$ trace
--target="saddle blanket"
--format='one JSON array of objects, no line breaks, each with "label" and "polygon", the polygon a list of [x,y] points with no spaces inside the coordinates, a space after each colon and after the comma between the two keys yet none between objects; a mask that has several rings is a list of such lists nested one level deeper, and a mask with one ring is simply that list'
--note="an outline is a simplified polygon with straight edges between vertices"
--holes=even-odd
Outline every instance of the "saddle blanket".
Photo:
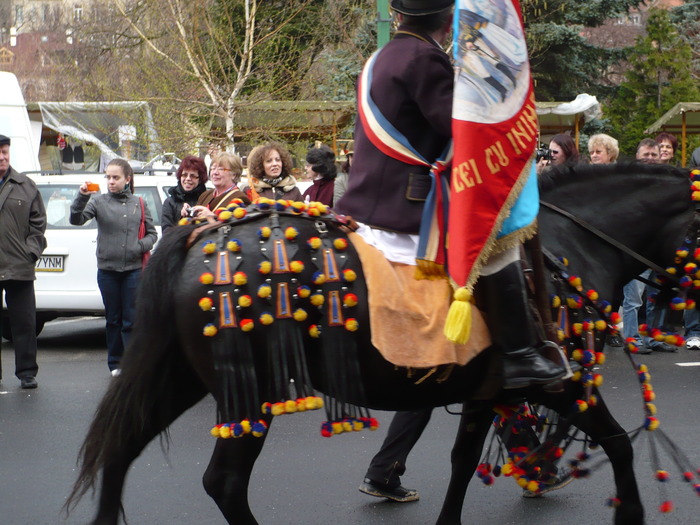
[{"label": "saddle blanket", "polygon": [[415,280],[416,266],[388,261],[379,250],[368,244],[357,233],[350,233],[349,238],[360,256],[368,292],[371,335],[371,342],[389,362],[397,366],[416,368],[427,368],[449,364],[465,365],[492,343],[483,315],[476,307],[472,305],[472,323],[470,340],[465,344],[457,344],[450,341],[443,335],[443,329],[453,290],[446,279],[426,280]]}]

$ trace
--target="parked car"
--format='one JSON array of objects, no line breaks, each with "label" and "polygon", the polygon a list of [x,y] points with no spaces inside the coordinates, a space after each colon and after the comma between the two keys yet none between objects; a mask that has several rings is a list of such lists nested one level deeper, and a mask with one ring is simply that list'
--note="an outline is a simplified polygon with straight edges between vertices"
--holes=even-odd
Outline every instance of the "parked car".
[{"label": "parked car", "polygon": [[[104,308],[97,282],[96,255],[97,226],[94,219],[82,226],[72,226],[69,221],[71,203],[78,193],[80,185],[87,180],[98,183],[102,193],[108,191],[103,173],[58,175],[43,175],[30,174],[41,193],[47,212],[47,226],[46,235],[48,246],[37,262],[35,287],[37,310],[37,334],[41,331],[45,323],[58,317],[83,316],[104,316]],[[152,217],[160,238],[162,202],[168,197],[167,190],[178,183],[174,176],[157,176],[135,175],[135,193],[143,198]],[[9,322],[2,322],[3,337],[10,340]]]}]

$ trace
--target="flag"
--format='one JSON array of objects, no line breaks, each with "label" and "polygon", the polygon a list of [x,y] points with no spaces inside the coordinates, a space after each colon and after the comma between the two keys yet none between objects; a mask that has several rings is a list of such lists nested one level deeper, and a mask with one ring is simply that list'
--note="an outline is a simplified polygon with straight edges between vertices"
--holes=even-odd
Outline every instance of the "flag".
[{"label": "flag", "polygon": [[[492,255],[520,243],[534,234],[539,203],[534,158],[538,134],[538,125],[532,84],[520,8],[518,0],[457,0],[454,21],[455,87],[453,105],[453,155],[450,187],[447,244],[447,266],[449,275],[457,289],[453,306],[464,309],[465,305],[459,303],[469,299],[481,269]],[[464,335],[449,334],[448,326],[455,328],[464,323],[464,314],[458,320],[447,318],[446,333],[451,340],[462,340]]]}]

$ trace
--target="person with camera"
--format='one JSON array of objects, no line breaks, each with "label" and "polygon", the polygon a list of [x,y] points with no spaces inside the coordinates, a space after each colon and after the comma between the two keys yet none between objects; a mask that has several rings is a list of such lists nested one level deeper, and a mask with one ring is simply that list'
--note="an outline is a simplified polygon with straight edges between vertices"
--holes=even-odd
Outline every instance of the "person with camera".
[{"label": "person with camera", "polygon": [[195,206],[199,198],[207,189],[205,185],[208,179],[206,164],[201,158],[192,155],[188,155],[183,159],[176,173],[178,184],[168,190],[170,196],[163,202],[161,221],[163,235],[172,226],[176,225],[179,221],[182,215],[181,211],[184,205]]},{"label": "person with camera", "polygon": [[548,166],[564,165],[574,165],[579,162],[580,156],[576,145],[571,136],[565,133],[561,133],[554,136],[550,141],[548,148],[541,148],[537,150],[536,157],[536,169],[539,176]]}]

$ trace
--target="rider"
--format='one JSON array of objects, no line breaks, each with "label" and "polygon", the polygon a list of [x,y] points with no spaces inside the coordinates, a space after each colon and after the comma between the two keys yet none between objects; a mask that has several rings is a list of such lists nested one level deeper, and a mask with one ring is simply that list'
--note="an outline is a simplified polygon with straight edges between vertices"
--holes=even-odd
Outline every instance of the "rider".
[{"label": "rider", "polygon": [[[453,70],[449,57],[442,49],[451,31],[454,0],[391,0],[400,24],[394,39],[383,48],[376,57],[370,89],[371,96],[379,111],[425,159],[437,159],[449,142],[451,135],[453,84]],[[361,225],[357,232],[394,262],[415,264],[419,226],[424,203],[430,187],[428,169],[406,164],[379,150],[359,120],[355,130],[355,156],[349,178],[347,191],[336,205],[336,211],[352,216]],[[479,281],[479,293],[483,296],[491,337],[503,352],[504,388],[517,388],[553,382],[565,375],[563,368],[544,358],[536,350],[543,343],[538,337],[528,303],[518,248],[499,254],[497,261],[489,261]],[[404,467],[396,462],[384,464],[383,475],[374,475],[371,467],[361,490],[372,495],[407,501],[417,499],[417,494],[401,487],[399,477]],[[396,439],[391,426],[385,444]],[[419,436],[423,426],[417,430]]]}]

